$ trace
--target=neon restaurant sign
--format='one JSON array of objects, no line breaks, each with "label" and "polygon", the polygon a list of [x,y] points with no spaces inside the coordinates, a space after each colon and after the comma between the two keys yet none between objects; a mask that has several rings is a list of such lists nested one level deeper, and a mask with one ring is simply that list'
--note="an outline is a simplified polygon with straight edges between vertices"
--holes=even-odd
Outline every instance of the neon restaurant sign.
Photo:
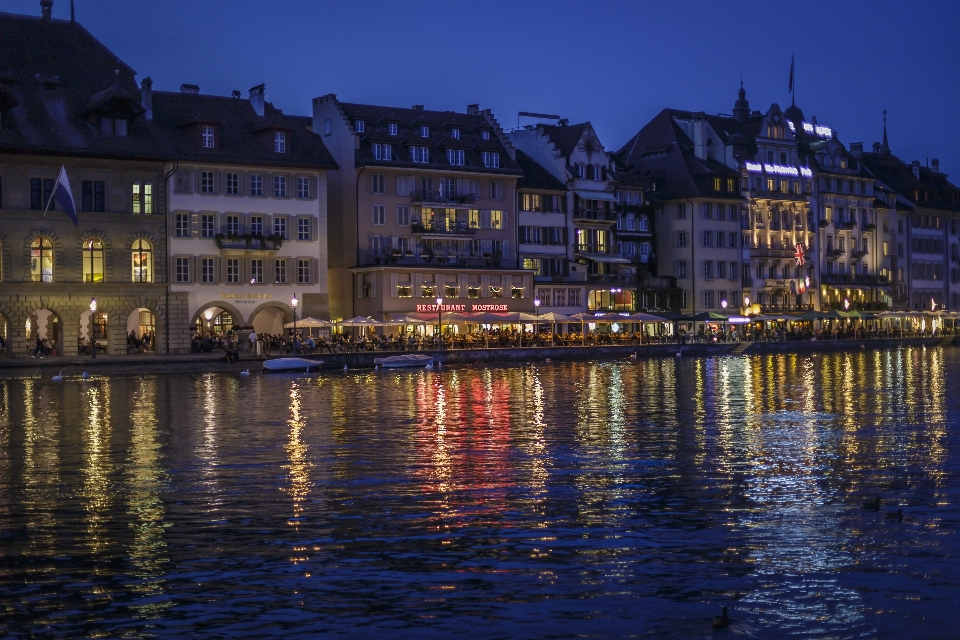
[{"label": "neon restaurant sign", "polygon": [[[441,305],[433,304],[416,304],[416,312],[467,312],[467,304],[445,304]],[[507,304],[470,304],[469,312],[507,312],[509,309]]]},{"label": "neon restaurant sign", "polygon": [[[816,124],[806,122],[802,122],[802,126],[805,133],[819,137],[828,139],[833,137],[832,128]],[[788,121],[791,130],[795,131],[795,127],[793,123]]]},{"label": "neon restaurant sign", "polygon": [[808,167],[799,167],[788,165],[783,165],[763,163],[748,162],[745,162],[746,170],[751,173],[763,173],[776,175],[812,178],[812,170]]}]

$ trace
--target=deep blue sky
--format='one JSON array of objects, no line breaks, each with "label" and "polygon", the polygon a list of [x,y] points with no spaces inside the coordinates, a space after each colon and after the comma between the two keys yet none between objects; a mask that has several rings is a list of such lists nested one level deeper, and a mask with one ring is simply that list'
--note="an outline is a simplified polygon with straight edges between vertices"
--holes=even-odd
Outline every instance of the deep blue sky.
[{"label": "deep blue sky", "polygon": [[[668,107],[730,114],[742,74],[752,109],[765,110],[773,101],[785,108],[790,102],[787,86],[791,52],[796,54],[797,102],[808,117],[837,129],[843,143],[879,141],[886,107],[891,148],[906,161],[939,157],[942,169],[960,183],[960,120],[954,115],[960,100],[960,2],[849,1],[772,3],[768,2],[608,2],[595,0],[571,2],[401,2],[258,0],[76,0],[77,19],[141,75],[153,77],[155,89],[177,90],[182,82],[199,84],[203,93],[227,94],[266,82],[267,99],[290,114],[310,114],[312,97],[335,92],[341,100],[400,106],[423,104],[429,109],[464,109],[468,102],[491,108],[504,127],[515,127],[519,110],[559,114],[573,122],[592,120],[606,148],[615,150],[661,109]],[[39,0],[3,0],[2,11],[39,15]],[[54,17],[69,18],[69,0],[55,0]]]}]

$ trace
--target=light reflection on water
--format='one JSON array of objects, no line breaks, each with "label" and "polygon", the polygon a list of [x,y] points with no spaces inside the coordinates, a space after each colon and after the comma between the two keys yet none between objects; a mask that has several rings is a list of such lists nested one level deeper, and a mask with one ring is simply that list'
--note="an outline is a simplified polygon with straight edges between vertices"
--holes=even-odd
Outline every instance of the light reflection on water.
[{"label": "light reflection on water", "polygon": [[[960,350],[906,349],[878,352],[594,363],[536,363],[514,368],[462,367],[440,372],[370,372],[301,377],[211,375],[118,377],[54,384],[44,379],[0,379],[0,633],[16,635],[176,636],[188,629],[206,635],[324,632],[443,636],[469,628],[474,635],[610,636],[653,633],[706,637],[720,605],[731,606],[734,632],[759,637],[950,636],[949,614],[960,583],[956,473],[958,459],[948,440],[956,431]],[[885,502],[880,514],[861,507],[878,494]],[[902,506],[904,522],[885,515]]]}]

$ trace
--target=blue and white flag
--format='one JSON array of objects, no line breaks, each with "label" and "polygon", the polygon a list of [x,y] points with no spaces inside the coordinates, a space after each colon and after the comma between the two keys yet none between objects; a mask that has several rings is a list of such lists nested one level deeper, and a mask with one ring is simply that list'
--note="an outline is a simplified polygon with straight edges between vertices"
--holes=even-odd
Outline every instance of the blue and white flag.
[{"label": "blue and white flag", "polygon": [[62,166],[50,198],[44,210],[44,216],[54,198],[57,201],[77,227],[78,223],[77,213],[73,196],[64,166]]}]

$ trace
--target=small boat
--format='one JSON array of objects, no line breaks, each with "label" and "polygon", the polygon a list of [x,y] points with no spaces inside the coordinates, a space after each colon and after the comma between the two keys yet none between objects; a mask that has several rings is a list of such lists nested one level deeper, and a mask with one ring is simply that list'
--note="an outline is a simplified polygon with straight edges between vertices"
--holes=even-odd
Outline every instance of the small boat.
[{"label": "small boat", "polygon": [[374,360],[375,365],[380,365],[383,369],[391,368],[414,367],[422,367],[433,364],[434,357],[420,354],[406,354],[404,355],[392,356],[384,358],[378,358]]},{"label": "small boat", "polygon": [[269,372],[277,372],[306,370],[307,374],[312,369],[318,369],[322,366],[323,361],[300,358],[277,358],[264,360],[263,367],[264,371]]}]

